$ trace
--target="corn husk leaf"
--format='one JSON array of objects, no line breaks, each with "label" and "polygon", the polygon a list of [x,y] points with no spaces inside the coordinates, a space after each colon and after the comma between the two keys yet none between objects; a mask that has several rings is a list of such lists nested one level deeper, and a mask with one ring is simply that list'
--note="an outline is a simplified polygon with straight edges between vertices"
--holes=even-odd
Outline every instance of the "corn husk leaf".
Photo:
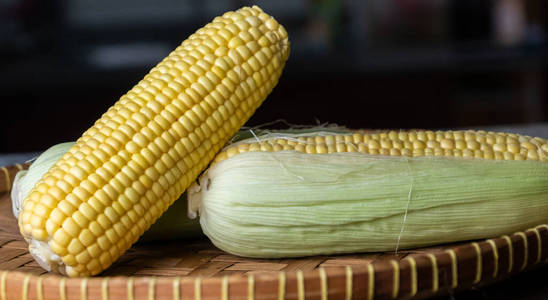
[{"label": "corn husk leaf", "polygon": [[246,152],[217,163],[205,172],[200,181],[201,186],[194,186],[189,195],[190,202],[199,202],[200,223],[204,232],[216,246],[231,253],[243,256],[272,258],[372,251],[390,251],[460,241],[492,237],[528,228],[548,221],[548,164],[532,161],[513,161],[426,157],[415,158],[371,155],[359,153],[306,154],[294,151],[275,152]]}]

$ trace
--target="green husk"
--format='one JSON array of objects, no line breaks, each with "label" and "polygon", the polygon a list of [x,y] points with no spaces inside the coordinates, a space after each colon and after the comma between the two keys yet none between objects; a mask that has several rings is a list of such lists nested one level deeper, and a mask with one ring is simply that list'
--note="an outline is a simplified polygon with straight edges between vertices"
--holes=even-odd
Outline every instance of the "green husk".
[{"label": "green husk", "polygon": [[76,142],[65,142],[52,146],[45,151],[34,160],[28,170],[22,170],[18,172],[15,177],[11,192],[12,205],[13,215],[17,218],[22,208],[22,203],[24,199],[37,182]]},{"label": "green husk", "polygon": [[217,163],[205,172],[200,181],[200,185],[189,190],[189,202],[199,203],[200,223],[204,232],[216,246],[228,252],[241,256],[273,258],[374,251],[390,251],[467,240],[487,238],[526,229],[548,221],[548,164],[534,161],[512,161],[427,157],[416,158],[370,155],[358,153],[308,154],[291,151],[275,152],[246,152]]}]

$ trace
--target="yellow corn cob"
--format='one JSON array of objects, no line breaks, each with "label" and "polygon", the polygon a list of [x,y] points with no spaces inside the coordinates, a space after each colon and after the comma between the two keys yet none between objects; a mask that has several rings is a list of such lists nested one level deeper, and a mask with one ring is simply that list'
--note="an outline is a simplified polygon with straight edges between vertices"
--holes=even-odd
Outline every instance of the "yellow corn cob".
[{"label": "yellow corn cob", "polygon": [[71,276],[85,276],[97,274],[108,267],[136,241],[139,237],[193,181],[230,137],[244,124],[276,84],[289,54],[289,45],[285,29],[256,6],[225,13],[194,33],[160,63],[101,117],[53,167],[39,181],[24,202],[19,221],[20,232],[30,242],[29,250],[44,268]]},{"label": "yellow corn cob", "polygon": [[478,131],[389,131],[372,133],[352,133],[310,132],[302,134],[267,133],[232,144],[219,153],[211,165],[187,191],[189,214],[193,218],[199,211],[202,230],[218,248],[236,255],[253,257],[270,258],[375,251],[387,251],[491,237],[526,229],[548,222],[548,140],[521,135]]},{"label": "yellow corn cob", "polygon": [[413,130],[411,131],[389,131],[377,133],[358,133],[343,135],[338,135],[326,133],[308,136],[268,138],[257,141],[249,140],[229,146],[216,156],[213,163],[218,162],[243,152],[292,150],[312,154],[319,154],[343,152],[360,152],[370,154],[417,157],[422,156],[440,156],[508,160],[533,160],[548,161],[548,145],[546,140],[538,137],[523,136],[516,134],[479,131],[435,131]]}]

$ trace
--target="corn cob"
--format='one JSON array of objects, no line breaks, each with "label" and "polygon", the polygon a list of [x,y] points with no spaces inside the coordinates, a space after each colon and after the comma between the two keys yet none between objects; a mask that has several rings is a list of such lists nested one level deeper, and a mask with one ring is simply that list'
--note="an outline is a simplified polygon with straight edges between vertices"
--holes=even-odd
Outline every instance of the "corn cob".
[{"label": "corn cob", "polygon": [[192,182],[231,136],[243,125],[276,84],[289,54],[287,32],[275,20],[255,6],[225,13],[189,37],[104,114],[42,178],[24,201],[19,223],[21,233],[29,242],[29,251],[44,268],[71,276],[85,276],[97,274],[108,267],[136,241],[140,236]]},{"label": "corn cob", "polygon": [[510,134],[476,131],[392,131],[388,132],[343,134],[322,133],[300,135],[272,134],[250,139],[228,146],[218,154],[210,167],[188,191],[190,214],[200,213],[201,228],[217,247],[234,254],[252,257],[284,257],[372,251],[387,251],[495,236],[529,228],[548,221],[548,143],[545,139]]}]

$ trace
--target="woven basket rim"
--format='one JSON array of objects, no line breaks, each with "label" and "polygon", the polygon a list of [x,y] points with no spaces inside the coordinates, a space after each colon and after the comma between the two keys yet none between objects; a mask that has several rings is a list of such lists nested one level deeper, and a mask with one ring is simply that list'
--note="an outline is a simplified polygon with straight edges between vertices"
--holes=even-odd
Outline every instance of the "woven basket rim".
[{"label": "woven basket rim", "polygon": [[[357,278],[366,278],[368,299],[384,299],[383,294],[377,294],[375,278],[393,277],[412,266],[416,272],[417,268],[416,261],[426,257],[430,260],[437,261],[437,273],[445,268],[450,270],[449,284],[445,285],[439,284],[434,288],[420,290],[415,286],[410,293],[403,295],[398,294],[396,286],[384,294],[387,298],[421,298],[444,294],[452,290],[460,290],[487,283],[495,282],[546,262],[548,255],[543,255],[542,243],[548,244],[548,225],[543,224],[532,228],[509,235],[478,241],[474,241],[442,249],[437,249],[429,253],[420,253],[411,255],[399,261],[393,259],[372,262],[367,268],[348,265],[344,267],[325,268],[321,267],[311,271],[280,271],[261,274],[238,274],[208,277],[192,276],[117,276],[109,277],[97,276],[93,277],[71,278],[49,273],[41,275],[36,275],[19,271],[0,270],[0,295],[11,288],[21,290],[26,283],[40,281],[58,289],[73,286],[100,286],[103,291],[108,284],[116,283],[115,286],[146,286],[154,288],[154,284],[196,286],[197,282],[201,286],[219,286],[221,292],[225,285],[249,285],[251,280],[256,284],[280,286],[280,281],[296,281],[297,287],[312,280],[320,281],[320,286],[327,286],[327,282],[336,281],[345,282],[346,286]],[[524,246],[523,253],[536,252],[537,256],[522,258],[520,264],[518,257],[511,257],[515,264],[491,274],[482,274],[481,266],[474,268],[481,273],[475,273],[472,280],[461,280],[457,266],[469,265],[488,257],[490,252],[499,251],[505,247],[516,249],[520,244]],[[528,248],[528,240],[532,237],[538,240],[536,249]],[[343,289],[343,294],[353,293],[353,288],[351,284],[349,290]],[[330,293],[322,288],[318,293]],[[496,255],[491,259],[499,260]],[[543,242],[541,236],[547,237]],[[448,264],[441,261],[446,261],[449,256]],[[151,299],[166,299],[161,297]],[[259,293],[254,296],[259,298]],[[475,249],[472,253],[469,249]]]},{"label": "woven basket rim", "polygon": [[[518,231],[509,235],[504,235],[494,238],[478,240],[479,241],[468,241],[458,245],[440,249],[439,246],[444,247],[440,245],[430,253],[418,253],[412,255],[413,259],[425,256],[431,257],[431,255],[437,258],[437,256],[453,252],[458,252],[466,248],[480,246],[479,249],[476,254],[484,255],[488,251],[479,245],[482,244],[487,244],[493,249],[492,243],[501,247],[498,242],[503,240],[506,245],[512,245],[512,238],[515,237],[526,241],[528,233],[532,233],[539,241],[541,240],[539,230],[544,228],[548,232],[548,224],[541,224],[522,231]],[[85,277],[89,280],[105,278],[139,278],[156,277],[154,276],[126,276],[118,275],[110,277],[106,276],[74,277],[73,278],[53,273],[49,273],[41,275],[31,275],[37,277],[52,277],[65,278],[68,280],[80,280]],[[394,268],[393,262],[400,264],[409,257],[407,257],[402,260],[398,261],[394,259],[371,262],[380,270]],[[312,276],[318,271],[300,271],[277,271],[277,275],[272,275],[271,272],[264,274],[253,275],[256,276],[274,277],[278,278],[280,273],[290,274],[292,273],[296,274],[300,272],[305,276]],[[186,278],[202,278],[205,280],[213,278],[217,278],[225,277],[236,278],[248,275],[235,274],[231,275],[219,276],[215,275],[211,277],[189,276],[163,276],[161,277]],[[0,269],[0,274],[5,273],[23,273],[25,272],[5,270]],[[361,268],[355,272],[353,270],[353,274],[361,274],[369,271]],[[523,270],[530,266],[525,261],[519,269]],[[537,253],[542,253],[542,243],[538,243]],[[536,263],[542,262],[542,257],[536,257]],[[514,270],[508,270],[508,274]],[[428,247],[420,249],[430,249]],[[455,255],[455,260],[459,258]],[[346,267],[352,267],[350,264]]]}]

